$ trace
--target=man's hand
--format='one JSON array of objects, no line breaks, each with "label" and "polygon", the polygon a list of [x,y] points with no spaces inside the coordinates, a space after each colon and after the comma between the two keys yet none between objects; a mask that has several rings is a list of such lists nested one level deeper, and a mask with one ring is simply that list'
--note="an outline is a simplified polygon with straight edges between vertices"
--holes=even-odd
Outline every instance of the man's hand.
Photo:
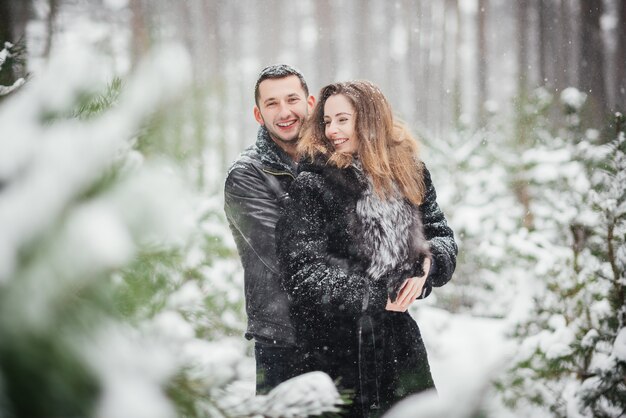
[{"label": "man's hand", "polygon": [[399,291],[396,300],[393,302],[388,298],[387,304],[385,309],[389,311],[401,312],[405,312],[410,304],[418,297],[421,295],[424,285],[430,269],[431,263],[430,259],[426,258],[424,262],[424,274],[423,276],[406,279]]}]

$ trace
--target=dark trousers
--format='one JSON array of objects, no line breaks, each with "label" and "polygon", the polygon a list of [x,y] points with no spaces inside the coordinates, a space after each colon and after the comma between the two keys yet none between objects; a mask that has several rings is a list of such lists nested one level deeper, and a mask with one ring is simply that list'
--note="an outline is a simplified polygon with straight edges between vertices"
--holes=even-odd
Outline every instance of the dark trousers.
[{"label": "dark trousers", "polygon": [[276,346],[271,344],[255,342],[255,355],[257,376],[256,381],[256,390],[257,394],[266,394],[281,383],[302,373],[296,365],[298,364],[297,351],[296,347],[290,347]]}]

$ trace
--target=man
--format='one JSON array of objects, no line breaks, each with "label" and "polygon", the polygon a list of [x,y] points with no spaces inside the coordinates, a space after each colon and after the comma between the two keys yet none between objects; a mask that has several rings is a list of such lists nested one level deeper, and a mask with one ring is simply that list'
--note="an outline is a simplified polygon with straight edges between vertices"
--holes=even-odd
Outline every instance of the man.
[{"label": "man", "polygon": [[229,170],[225,185],[225,212],[238,249],[244,270],[245,294],[248,323],[246,338],[255,340],[255,356],[257,368],[257,393],[266,393],[280,383],[298,374],[293,368],[295,351],[295,332],[290,319],[289,300],[281,285],[275,246],[275,227],[280,214],[281,201],[295,176],[296,147],[300,130],[315,101],[314,97],[309,95],[307,84],[299,71],[287,65],[273,65],[262,70],[255,85],[255,99],[254,116],[260,126],[255,144],[247,148]]}]

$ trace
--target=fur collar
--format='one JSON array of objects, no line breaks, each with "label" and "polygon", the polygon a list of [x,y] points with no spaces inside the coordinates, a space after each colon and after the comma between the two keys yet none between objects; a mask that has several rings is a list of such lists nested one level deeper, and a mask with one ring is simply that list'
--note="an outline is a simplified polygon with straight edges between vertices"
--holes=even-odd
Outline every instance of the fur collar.
[{"label": "fur collar", "polygon": [[346,206],[345,224],[351,231],[352,244],[358,248],[359,258],[364,261],[363,270],[372,280],[386,280],[391,290],[396,292],[403,281],[411,274],[418,274],[417,265],[421,271],[421,262],[429,253],[429,247],[424,235],[419,208],[412,204],[397,190],[390,197],[382,198],[375,192],[371,179],[363,170],[358,159],[348,168],[342,169],[329,165],[324,157],[319,157],[313,161],[302,161],[298,168],[299,172],[306,171],[317,173],[323,178],[323,187],[335,190],[331,197]]},{"label": "fur collar", "polygon": [[326,184],[341,191],[346,196],[354,198],[358,198],[367,187],[367,180],[360,165],[354,164],[346,168],[341,168],[328,164],[328,158],[319,154],[314,160],[301,160],[298,166],[298,173],[305,172],[311,172],[316,173],[322,176]]}]

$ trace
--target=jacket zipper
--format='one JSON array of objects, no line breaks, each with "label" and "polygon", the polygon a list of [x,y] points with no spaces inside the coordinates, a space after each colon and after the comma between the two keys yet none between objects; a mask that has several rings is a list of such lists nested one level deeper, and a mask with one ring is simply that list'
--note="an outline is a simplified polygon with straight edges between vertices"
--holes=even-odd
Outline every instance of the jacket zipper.
[{"label": "jacket zipper", "polygon": [[282,176],[286,175],[291,176],[295,181],[295,176],[291,173],[288,172],[272,171],[265,168],[262,168],[262,172],[263,171],[269,174],[271,174],[277,176]]}]

